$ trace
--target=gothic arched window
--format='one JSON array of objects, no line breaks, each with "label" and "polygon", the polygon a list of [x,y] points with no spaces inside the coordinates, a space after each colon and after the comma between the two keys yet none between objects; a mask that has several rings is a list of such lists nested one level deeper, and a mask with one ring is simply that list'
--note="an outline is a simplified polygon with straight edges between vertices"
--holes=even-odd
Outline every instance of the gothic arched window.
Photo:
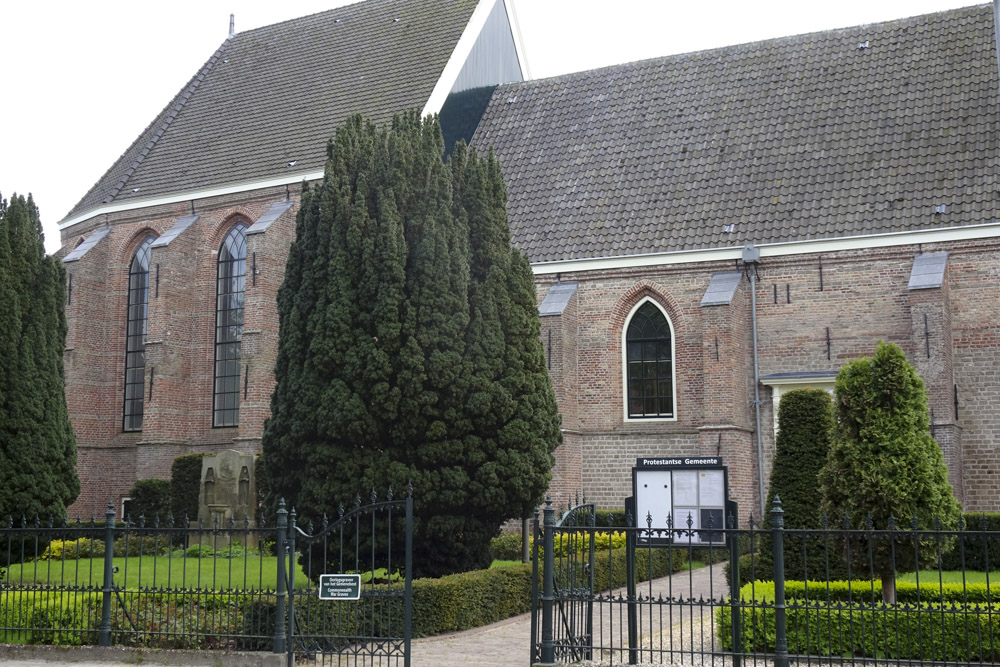
[{"label": "gothic arched window", "polygon": [[240,360],[240,344],[243,326],[246,265],[246,235],[247,225],[241,222],[234,226],[223,241],[218,254],[217,267],[216,312],[213,412],[213,427],[230,427],[238,425],[240,379],[241,375]]},{"label": "gothic arched window", "polygon": [[127,431],[142,431],[144,387],[145,349],[145,340],[147,329],[150,250],[154,237],[149,235],[142,242],[133,256],[129,270],[126,334],[126,350],[122,430]]},{"label": "gothic arched window", "polygon": [[674,351],[672,326],[664,311],[653,301],[646,299],[633,310],[626,324],[625,353],[626,415],[628,419],[658,418],[671,419],[675,417],[674,368]]}]

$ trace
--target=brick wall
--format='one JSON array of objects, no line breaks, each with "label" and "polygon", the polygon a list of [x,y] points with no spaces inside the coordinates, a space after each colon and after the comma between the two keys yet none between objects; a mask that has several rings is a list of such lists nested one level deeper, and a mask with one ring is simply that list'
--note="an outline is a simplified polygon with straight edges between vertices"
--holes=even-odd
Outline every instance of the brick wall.
[{"label": "brick wall", "polygon": [[[111,214],[64,232],[65,253],[92,230],[108,224],[112,232],[80,260],[66,265],[74,280],[66,352],[67,395],[78,444],[83,493],[71,512],[88,516],[103,512],[109,497],[117,504],[136,478],[167,476],[173,457],[190,451],[257,451],[271,392],[277,341],[276,295],[294,228],[294,207],[262,234],[248,236],[247,286],[242,366],[249,368],[238,428],[211,428],[216,262],[220,241],[237,220],[251,223],[287,194],[283,187],[193,202],[199,220],[165,247],[152,249],[145,388],[154,380],[141,433],[121,433],[127,273],[132,253],[147,233],[160,236],[181,216],[192,213],[189,202]],[[730,468],[731,491],[745,517],[759,505],[749,284],[744,278],[729,305],[703,307],[699,304],[713,273],[733,270],[733,263],[722,262],[583,272],[562,276],[579,283],[563,314],[542,318],[542,340],[563,418],[564,441],[558,452],[551,492],[563,498],[582,490],[605,507],[619,507],[630,489],[634,458],[647,455],[721,455]],[[997,510],[1000,470],[995,442],[1000,434],[1000,244],[992,239],[762,259],[756,293],[761,373],[836,371],[846,360],[871,353],[877,340],[899,342],[926,381],[935,415],[935,434],[947,455],[956,491],[970,510]],[[628,314],[643,298],[655,301],[670,317],[675,337],[676,417],[669,420],[626,420],[624,413],[622,335]],[[949,250],[945,287],[918,291],[906,289],[914,257],[920,251]],[[765,479],[774,455],[770,389],[761,387],[761,418]],[[543,299],[554,280],[540,275],[537,298]]]}]

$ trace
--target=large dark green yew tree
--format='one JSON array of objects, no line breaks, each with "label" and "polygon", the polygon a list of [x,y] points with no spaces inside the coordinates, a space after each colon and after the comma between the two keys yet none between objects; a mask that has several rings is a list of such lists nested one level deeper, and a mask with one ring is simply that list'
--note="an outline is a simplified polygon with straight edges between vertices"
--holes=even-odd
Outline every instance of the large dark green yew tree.
[{"label": "large dark green yew tree", "polygon": [[64,308],[65,298],[65,271],[57,259],[45,256],[42,231],[37,209],[32,199],[15,195],[9,203],[0,198],[0,517],[64,517],[68,506],[79,494],[74,435],[69,421],[63,382],[63,354],[67,329]]},{"label": "large dark green yew tree", "polygon": [[[914,524],[921,530],[933,529],[938,520],[946,531],[957,528],[961,508],[953,493],[942,451],[929,432],[928,397],[922,381],[898,345],[879,341],[873,357],[857,359],[842,367],[835,382],[835,403],[837,424],[827,461],[819,475],[824,511],[836,525],[842,516],[851,529],[865,529],[869,516],[876,530],[887,530],[893,521],[896,528],[908,529]],[[904,532],[895,540],[885,539],[884,534],[869,541],[863,534],[851,539],[847,546],[852,553],[855,572],[866,571],[870,564],[881,578],[883,597],[888,602],[895,601],[895,571],[914,571],[935,557],[941,541],[930,535],[918,539]]]},{"label": "large dark green yew tree", "polygon": [[438,122],[410,112],[382,129],[355,116],[339,129],[329,145],[325,175],[321,185],[304,191],[283,285],[278,293],[279,339],[275,390],[263,439],[263,467],[271,498],[285,497],[303,517],[336,516],[337,506],[367,489],[392,487],[400,495],[412,481],[417,519],[414,562],[419,576],[433,576],[490,565],[489,542],[506,519],[525,516],[541,499],[549,481],[554,449],[560,441],[559,418],[544,363],[532,276],[526,259],[511,247],[505,209],[506,194],[497,160],[458,146],[447,164],[442,161],[444,146]]}]

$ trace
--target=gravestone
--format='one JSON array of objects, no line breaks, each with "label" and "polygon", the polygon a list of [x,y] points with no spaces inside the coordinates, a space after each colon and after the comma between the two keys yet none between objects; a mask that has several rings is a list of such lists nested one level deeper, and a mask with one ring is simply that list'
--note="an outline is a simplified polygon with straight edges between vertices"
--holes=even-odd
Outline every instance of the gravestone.
[{"label": "gravestone", "polygon": [[198,517],[206,531],[201,538],[201,543],[220,550],[235,542],[243,546],[258,546],[256,533],[245,530],[255,528],[256,502],[256,490],[254,476],[254,456],[231,450],[226,450],[216,455],[203,457],[202,466]]}]

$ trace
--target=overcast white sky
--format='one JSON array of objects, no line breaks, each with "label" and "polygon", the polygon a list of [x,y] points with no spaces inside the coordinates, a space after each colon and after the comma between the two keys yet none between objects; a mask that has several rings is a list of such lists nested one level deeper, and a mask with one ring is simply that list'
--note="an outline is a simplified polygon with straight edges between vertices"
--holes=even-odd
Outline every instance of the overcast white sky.
[{"label": "overcast white sky", "polygon": [[[40,209],[49,253],[60,247],[57,224],[226,38],[230,13],[235,13],[237,32],[350,3],[346,0],[257,1],[175,0],[169,2],[89,0],[85,2],[7,0],[0,11],[0,192],[5,197],[32,192]],[[678,2],[674,0],[513,0],[533,79],[630,61],[788,35],[865,24],[975,4],[974,0],[839,0],[831,3],[806,0],[727,0]]]}]

